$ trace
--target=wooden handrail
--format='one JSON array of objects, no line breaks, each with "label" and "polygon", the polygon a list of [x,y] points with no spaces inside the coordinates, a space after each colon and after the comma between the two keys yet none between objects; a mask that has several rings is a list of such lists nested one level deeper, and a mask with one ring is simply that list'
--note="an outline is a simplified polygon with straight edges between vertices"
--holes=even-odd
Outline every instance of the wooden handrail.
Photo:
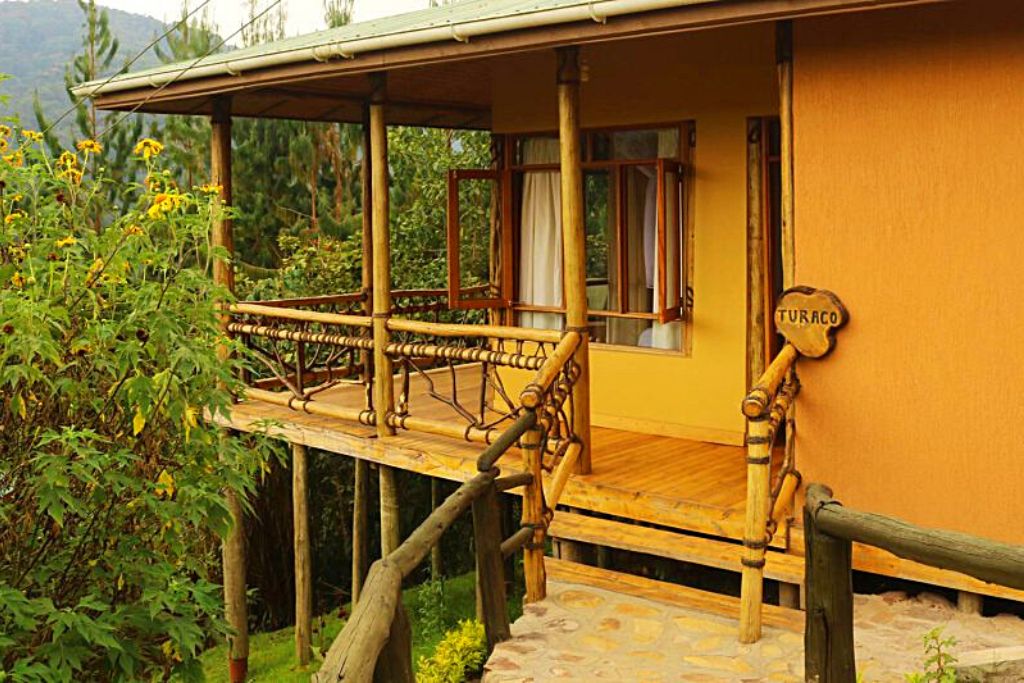
[{"label": "wooden handrail", "polygon": [[849,509],[833,499],[831,490],[820,484],[811,484],[807,489],[804,517],[807,598],[805,648],[805,674],[808,680],[818,680],[833,683],[854,683],[857,679],[854,651],[852,569],[852,543],[857,542],[881,548],[900,557],[938,568],[963,573],[983,581],[1024,590],[1024,547],[997,542],[958,532],[923,528],[892,517]]},{"label": "wooden handrail", "polygon": [[291,341],[296,341],[327,344],[336,346],[366,349],[372,348],[372,337],[357,337],[317,332],[309,332],[291,329],[282,329],[268,326],[234,322],[227,325],[227,331],[231,333],[256,336]]},{"label": "wooden handrail", "polygon": [[533,379],[522,391],[520,395],[520,402],[527,408],[533,409],[538,407],[543,400],[543,396],[561,372],[565,364],[572,356],[580,344],[581,336],[578,332],[570,331],[564,334],[553,351],[544,362]]},{"label": "wooden handrail", "polygon": [[367,328],[372,327],[372,317],[329,313],[314,311],[310,311],[257,304],[235,303],[227,306],[228,313],[245,314],[293,320],[303,322],[312,322],[324,324],[363,327]]},{"label": "wooden handrail", "polygon": [[[341,632],[333,642],[320,669],[312,678],[318,683],[344,681],[348,683],[372,683],[381,653],[392,637],[392,626],[400,609],[400,596],[402,580],[418,566],[447,529],[479,498],[494,490],[495,472],[489,471],[480,473],[464,483],[427,517],[421,525],[395,550],[386,557],[373,563],[364,586],[361,598]],[[410,657],[412,653],[396,653],[392,656]]]},{"label": "wooden handrail", "polygon": [[741,409],[744,416],[752,420],[763,419],[768,411],[782,383],[798,358],[799,353],[792,344],[786,343],[775,358],[743,400]]},{"label": "wooden handrail", "polygon": [[389,318],[386,323],[389,331],[401,331],[441,337],[463,337],[505,339],[541,343],[556,343],[560,341],[563,333],[555,330],[547,330],[490,325],[466,325],[442,323],[436,323],[398,318]]},{"label": "wooden handrail", "polygon": [[391,356],[413,358],[428,358],[487,363],[493,365],[529,370],[541,370],[546,360],[539,356],[491,350],[487,348],[440,345],[415,342],[391,342],[386,347],[386,353]]},{"label": "wooden handrail", "polygon": [[481,472],[489,472],[494,468],[497,462],[506,451],[519,441],[522,436],[537,424],[537,414],[531,410],[527,410],[509,427],[501,432],[495,440],[477,458],[477,469]]}]

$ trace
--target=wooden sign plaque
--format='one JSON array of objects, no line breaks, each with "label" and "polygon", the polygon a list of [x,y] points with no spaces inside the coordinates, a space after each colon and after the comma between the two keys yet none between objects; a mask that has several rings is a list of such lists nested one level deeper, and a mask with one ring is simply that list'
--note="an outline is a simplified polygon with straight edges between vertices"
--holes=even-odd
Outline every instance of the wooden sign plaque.
[{"label": "wooden sign plaque", "polygon": [[831,292],[804,286],[796,286],[785,291],[778,300],[775,312],[775,322],[777,330],[805,357],[814,358],[824,357],[835,347],[835,332],[846,324],[849,316],[847,311],[839,299]]}]

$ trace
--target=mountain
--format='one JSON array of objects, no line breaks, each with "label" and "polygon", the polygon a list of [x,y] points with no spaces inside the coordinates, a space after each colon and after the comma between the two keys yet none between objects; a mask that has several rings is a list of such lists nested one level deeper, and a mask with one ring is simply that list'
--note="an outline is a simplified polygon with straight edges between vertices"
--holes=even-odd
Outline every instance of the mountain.
[{"label": "mountain", "polygon": [[[9,96],[8,106],[0,108],[0,113],[17,115],[25,127],[36,127],[33,111],[33,97],[37,90],[47,116],[55,118],[71,106],[64,85],[65,66],[81,48],[85,17],[75,0],[1,0],[0,5],[0,72],[12,77],[0,85],[0,95]],[[109,13],[111,30],[121,44],[115,61],[120,65],[136,55],[165,30],[165,26],[157,19],[113,9],[105,9]],[[159,61],[151,50],[133,65],[133,69],[154,65]]]}]

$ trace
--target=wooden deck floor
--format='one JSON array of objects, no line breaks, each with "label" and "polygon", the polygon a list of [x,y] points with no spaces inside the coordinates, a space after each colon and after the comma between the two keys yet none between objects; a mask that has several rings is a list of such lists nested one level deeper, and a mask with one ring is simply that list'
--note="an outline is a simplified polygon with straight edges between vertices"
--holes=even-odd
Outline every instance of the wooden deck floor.
[{"label": "wooden deck floor", "polygon": [[[741,539],[746,479],[744,448],[605,428],[592,429],[592,474],[571,476],[560,503],[573,507],[670,527],[734,539]],[[221,423],[238,431],[264,431],[278,438],[435,477],[461,481],[475,475],[475,461],[484,446],[443,437],[407,431],[379,440],[373,428],[342,420],[312,415],[261,402],[243,402],[235,407],[230,420]],[[427,396],[425,382],[421,379],[412,381],[410,408],[413,415],[457,420],[453,409]],[[362,405],[362,388],[349,386],[323,392],[315,400],[357,407]],[[479,377],[468,368],[459,374],[460,399],[470,406],[479,401]],[[498,465],[507,473],[520,469],[519,451],[510,450]],[[446,391],[450,381],[443,373],[434,376],[439,391]]]}]

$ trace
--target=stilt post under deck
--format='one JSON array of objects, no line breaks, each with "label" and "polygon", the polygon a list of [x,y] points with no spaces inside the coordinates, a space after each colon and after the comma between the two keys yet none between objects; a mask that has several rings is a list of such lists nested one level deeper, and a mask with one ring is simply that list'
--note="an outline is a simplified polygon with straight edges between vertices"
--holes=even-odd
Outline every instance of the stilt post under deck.
[{"label": "stilt post under deck", "polygon": [[579,47],[571,46],[558,49],[558,70],[557,77],[560,142],[560,163],[564,288],[566,311],[566,330],[579,332],[582,340],[574,356],[580,367],[580,375],[573,388],[572,403],[572,416],[575,432],[582,440],[582,447],[577,466],[578,473],[589,473],[591,469],[589,368],[589,332],[587,316],[586,249],[583,207],[583,182],[580,143],[580,74]]},{"label": "stilt post under deck", "polygon": [[[246,679],[249,647],[246,595],[246,567],[243,507],[234,491],[225,491],[226,504],[233,520],[232,528],[223,541],[222,553],[225,617],[234,632],[228,639],[231,683],[240,683]],[[221,187],[221,200],[224,206],[230,206],[232,199],[231,132],[230,99],[221,99],[216,102],[211,122],[211,183]],[[219,217],[212,227],[212,243],[214,247],[224,248],[229,254],[234,254],[231,218]],[[232,263],[217,260],[213,263],[213,276],[216,283],[233,291],[234,279]],[[222,346],[217,353],[227,355],[228,349]]]},{"label": "stilt post under deck", "polygon": [[295,585],[295,637],[296,657],[301,667],[310,663],[311,653],[312,609],[312,577],[308,506],[308,457],[307,448],[303,445],[295,443],[292,448],[293,537]]},{"label": "stilt post under deck", "polygon": [[[374,399],[378,437],[383,438],[394,434],[394,429],[388,426],[387,418],[394,408],[394,395],[392,362],[384,350],[390,339],[387,324],[391,309],[390,245],[387,146],[387,131],[384,108],[386,88],[386,75],[381,73],[372,75],[373,89],[370,102],[370,129],[372,178],[373,292],[374,378]],[[397,548],[400,543],[398,500],[394,469],[381,465],[379,469],[381,532],[381,551],[383,557]]]},{"label": "stilt post under deck", "polygon": [[[355,458],[354,465],[351,592],[353,605],[358,602],[368,567],[368,510],[369,464],[366,460]],[[369,316],[373,313],[373,295],[372,162],[369,103],[364,108],[363,121],[361,182],[362,186],[362,259],[361,286],[364,295],[363,314]],[[364,350],[361,354],[361,378],[366,388],[366,409],[372,405],[370,392],[373,385],[373,363],[372,352]]]}]

